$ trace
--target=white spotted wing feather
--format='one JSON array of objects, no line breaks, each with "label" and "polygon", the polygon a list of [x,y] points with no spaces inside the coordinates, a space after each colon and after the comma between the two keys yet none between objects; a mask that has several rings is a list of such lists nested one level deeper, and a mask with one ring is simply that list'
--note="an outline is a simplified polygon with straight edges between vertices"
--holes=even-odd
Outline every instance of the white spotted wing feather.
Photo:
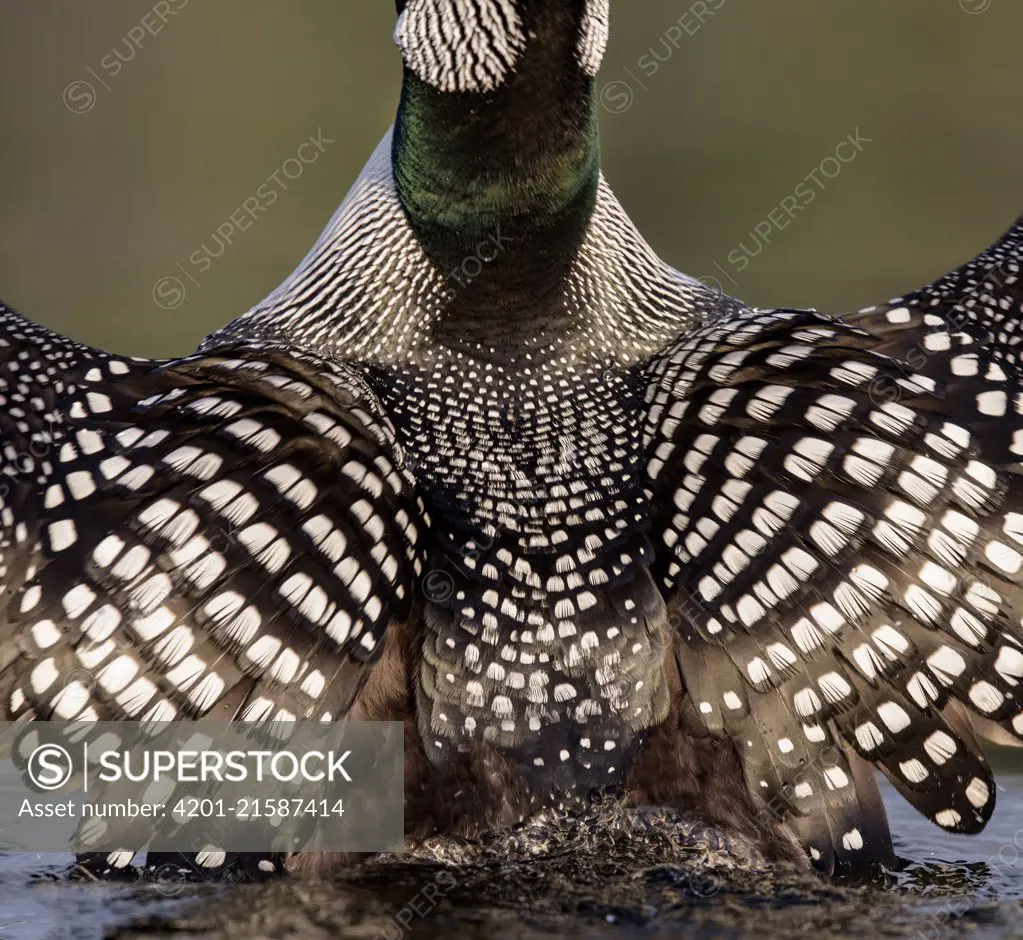
[{"label": "white spotted wing feather", "polygon": [[[1017,696],[1022,673],[1023,487],[1019,482],[1012,444],[1023,425],[1023,390],[1014,374],[991,368],[957,378],[947,364],[923,374],[876,352],[877,337],[806,311],[749,311],[686,336],[649,366],[648,485],[653,495],[657,583],[683,615],[679,659],[693,717],[714,733],[731,736],[743,758],[749,787],[800,833],[820,867],[855,865],[860,857],[889,858],[888,833],[870,775],[857,772],[857,759],[875,763],[916,807],[943,828],[970,833],[983,827],[994,806],[991,771],[970,736],[957,731],[946,712],[954,702],[1018,735],[1023,733],[1023,707]],[[982,403],[998,398],[998,415],[988,414]]]},{"label": "white spotted wing feather", "polygon": [[364,668],[379,659],[387,628],[409,616],[425,523],[387,422],[363,381],[344,366],[280,345],[238,344],[176,362],[137,368],[124,383],[108,382],[102,392],[73,390],[56,398],[64,416],[59,442],[47,456],[49,475],[10,510],[32,531],[14,560],[21,565],[4,618],[20,659],[5,675],[18,677],[4,708],[13,716],[29,711],[37,717],[167,719],[215,714],[224,718],[342,717],[360,689]]}]

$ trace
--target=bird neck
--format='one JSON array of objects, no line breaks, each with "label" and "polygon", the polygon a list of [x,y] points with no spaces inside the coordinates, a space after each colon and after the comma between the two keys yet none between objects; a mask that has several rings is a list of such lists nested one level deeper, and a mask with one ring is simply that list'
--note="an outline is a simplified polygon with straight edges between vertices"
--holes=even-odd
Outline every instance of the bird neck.
[{"label": "bird neck", "polygon": [[530,45],[513,73],[500,87],[487,94],[439,91],[406,68],[394,136],[392,157],[396,190],[422,246],[445,271],[456,270],[478,255],[487,263],[487,283],[507,293],[506,279],[527,270],[538,278],[553,278],[572,258],[592,214],[599,181],[599,147],[593,79],[577,67],[574,33]]}]

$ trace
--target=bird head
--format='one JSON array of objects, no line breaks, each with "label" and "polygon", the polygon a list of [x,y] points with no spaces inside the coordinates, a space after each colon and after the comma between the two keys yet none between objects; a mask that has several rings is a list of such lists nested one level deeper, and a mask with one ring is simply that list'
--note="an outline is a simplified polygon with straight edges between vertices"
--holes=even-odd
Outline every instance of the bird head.
[{"label": "bird head", "polygon": [[568,65],[593,78],[602,60],[607,38],[610,0],[397,0],[398,21],[393,35],[409,71],[440,92],[489,94],[501,88],[532,54],[562,55]]}]

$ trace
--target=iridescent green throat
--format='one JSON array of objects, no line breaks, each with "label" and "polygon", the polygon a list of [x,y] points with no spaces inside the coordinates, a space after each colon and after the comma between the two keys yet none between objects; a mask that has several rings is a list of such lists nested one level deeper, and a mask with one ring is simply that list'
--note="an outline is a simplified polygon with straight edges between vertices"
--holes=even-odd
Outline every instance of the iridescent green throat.
[{"label": "iridescent green throat", "polygon": [[439,92],[406,71],[394,138],[394,172],[399,197],[424,246],[443,264],[452,263],[497,230],[507,233],[519,246],[517,262],[523,263],[522,251],[544,260],[545,267],[574,253],[594,207],[599,177],[599,147],[593,81],[577,72],[551,74],[541,68],[551,63],[533,60],[504,86],[489,95]]}]

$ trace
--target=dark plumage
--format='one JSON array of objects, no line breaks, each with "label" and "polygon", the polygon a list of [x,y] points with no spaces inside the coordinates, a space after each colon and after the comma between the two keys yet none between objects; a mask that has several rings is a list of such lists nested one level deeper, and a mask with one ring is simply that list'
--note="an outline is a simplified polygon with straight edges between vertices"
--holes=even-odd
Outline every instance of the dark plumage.
[{"label": "dark plumage", "polygon": [[[921,291],[840,320],[803,310],[752,310],[660,262],[632,225],[599,173],[593,81],[606,37],[608,0],[408,0],[395,33],[407,64],[398,121],[309,255],[269,298],[207,339],[193,357],[161,362],[119,358],[68,341],[0,306],[0,553],[3,705],[9,717],[344,717],[405,722],[408,835],[476,836],[550,807],[578,808],[596,788],[620,788],[636,803],[661,803],[753,840],[766,858],[795,860],[804,848],[820,871],[859,870],[893,859],[872,763],[921,811],[949,831],[978,832],[993,811],[995,785],[972,730],[1022,737],[1023,577],[1023,389],[1017,356],[1023,223],[969,265]],[[87,672],[91,692],[67,687]]]}]

